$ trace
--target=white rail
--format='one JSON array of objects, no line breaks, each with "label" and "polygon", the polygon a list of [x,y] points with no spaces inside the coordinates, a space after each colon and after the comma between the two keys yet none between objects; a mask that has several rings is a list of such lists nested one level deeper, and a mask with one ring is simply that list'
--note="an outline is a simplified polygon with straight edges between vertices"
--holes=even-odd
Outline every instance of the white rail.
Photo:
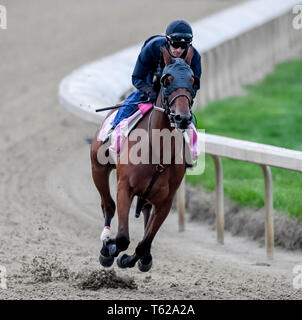
[{"label": "white rail", "polygon": [[[265,222],[266,244],[267,258],[273,259],[274,243],[274,236],[273,219],[274,215],[273,202],[273,181],[270,166],[302,172],[302,152],[241,140],[206,134],[204,139],[205,143],[205,153],[211,155],[214,161],[216,180],[216,215],[217,237],[217,242],[223,244],[224,240],[224,201],[223,178],[223,170],[221,158],[228,158],[257,164],[261,166],[264,175],[265,193],[265,201],[266,217]],[[177,196],[179,204],[184,202],[185,188],[180,188]],[[179,218],[179,230],[185,230],[184,222],[184,218]],[[181,216],[184,212],[179,210],[178,213]]]}]

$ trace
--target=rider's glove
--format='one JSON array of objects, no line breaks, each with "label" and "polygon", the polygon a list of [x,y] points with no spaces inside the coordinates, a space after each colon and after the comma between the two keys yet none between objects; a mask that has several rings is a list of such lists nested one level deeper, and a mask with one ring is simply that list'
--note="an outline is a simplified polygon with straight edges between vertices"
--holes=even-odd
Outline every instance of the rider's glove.
[{"label": "rider's glove", "polygon": [[152,85],[148,85],[150,86],[146,86],[143,90],[144,94],[147,96],[149,101],[152,102],[156,101],[157,95],[156,91],[153,89]]}]

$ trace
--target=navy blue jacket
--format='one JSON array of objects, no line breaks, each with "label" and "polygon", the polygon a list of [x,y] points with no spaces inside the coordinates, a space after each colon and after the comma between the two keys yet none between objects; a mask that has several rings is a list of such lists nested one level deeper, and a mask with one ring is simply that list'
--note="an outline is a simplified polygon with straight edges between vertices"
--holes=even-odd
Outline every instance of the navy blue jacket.
[{"label": "navy blue jacket", "polygon": [[[153,76],[156,71],[161,56],[161,52],[160,48],[165,45],[168,50],[169,46],[166,40],[165,36],[154,36],[154,37],[147,39],[138,57],[132,76],[132,82],[135,87],[140,90],[144,91],[143,88],[147,85],[153,84],[152,83]],[[194,54],[191,63],[191,67],[193,71],[195,76],[200,79],[202,71],[201,64],[201,59],[200,55],[193,46]],[[180,58],[185,58],[187,51],[186,50]],[[162,66],[164,68],[164,62],[161,58]]]}]

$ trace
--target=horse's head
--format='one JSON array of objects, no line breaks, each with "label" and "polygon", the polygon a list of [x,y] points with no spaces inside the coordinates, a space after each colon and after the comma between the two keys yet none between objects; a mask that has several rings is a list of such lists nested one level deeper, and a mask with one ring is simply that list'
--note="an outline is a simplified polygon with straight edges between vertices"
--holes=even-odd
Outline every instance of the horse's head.
[{"label": "horse's head", "polygon": [[166,48],[162,47],[162,51],[165,65],[161,79],[161,92],[160,96],[162,105],[169,117],[171,125],[172,125],[180,129],[187,129],[192,121],[192,114],[191,109],[196,92],[195,86],[199,80],[195,77],[190,65],[194,53],[192,47],[189,48],[187,55],[185,59],[177,58],[172,58]]}]

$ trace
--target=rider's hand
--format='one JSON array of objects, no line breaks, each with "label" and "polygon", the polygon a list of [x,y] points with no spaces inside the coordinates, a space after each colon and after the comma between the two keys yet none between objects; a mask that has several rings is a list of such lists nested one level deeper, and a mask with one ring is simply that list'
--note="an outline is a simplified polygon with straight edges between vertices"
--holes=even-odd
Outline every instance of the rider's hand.
[{"label": "rider's hand", "polygon": [[144,88],[144,92],[146,96],[147,96],[149,101],[153,102],[156,101],[157,95],[156,91],[154,90],[152,86],[147,86],[149,87]]},{"label": "rider's hand", "polygon": [[157,97],[157,93],[153,90],[149,92],[148,95],[149,99],[151,102],[155,102]]}]

